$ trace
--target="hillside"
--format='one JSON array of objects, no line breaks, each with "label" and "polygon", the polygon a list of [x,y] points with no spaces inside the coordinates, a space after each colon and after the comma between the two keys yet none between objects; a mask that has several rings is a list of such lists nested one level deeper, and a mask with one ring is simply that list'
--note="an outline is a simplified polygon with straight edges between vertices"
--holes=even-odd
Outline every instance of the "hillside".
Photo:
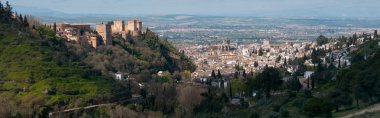
[{"label": "hillside", "polygon": [[94,49],[89,46],[85,44],[75,43],[68,43],[66,44],[70,51],[71,52],[77,55],[79,60],[82,60],[82,62],[92,66],[95,69],[100,70],[103,74],[108,75],[110,71],[114,73],[121,72],[139,80],[146,80],[150,79],[152,74],[156,74],[160,71],[168,71],[172,73],[176,71],[182,72],[186,70],[193,71],[195,70],[195,66],[189,58],[184,54],[180,52],[174,47],[165,39],[159,39],[155,33],[149,30],[144,34],[138,37],[131,37],[126,40],[116,37],[113,40],[113,46],[99,46],[98,48]]},{"label": "hillside", "polygon": [[[11,6],[1,4],[0,11],[0,113],[0,117],[46,117],[49,112],[60,111],[60,110],[106,103],[114,103],[118,101],[127,100],[131,97],[132,89],[131,84],[126,81],[117,81],[108,73],[111,72],[121,71],[129,74],[138,81],[142,79],[152,79],[151,75],[155,74],[159,71],[171,71],[194,70],[195,68],[191,61],[184,54],[179,52],[166,40],[158,39],[156,35],[150,31],[146,34],[130,40],[126,42],[115,38],[113,46],[102,46],[97,49],[90,48],[85,44],[66,42],[55,37],[54,32],[42,25],[28,23],[27,17],[20,16],[14,17]],[[99,112],[107,116],[104,110]],[[120,109],[126,109],[124,106]],[[96,115],[94,112],[90,115]]]},{"label": "hillside", "polygon": [[55,38],[53,33],[42,26],[37,26],[36,30],[31,30],[28,28],[21,26],[19,21],[14,19],[7,21],[1,21],[0,28],[0,89],[1,99],[0,116],[25,116],[46,115],[47,111],[52,110],[70,107],[107,102],[115,100],[117,98],[128,98],[130,95],[128,89],[111,78],[107,78],[101,75],[99,71],[93,69],[89,66],[76,59],[75,55],[69,52],[63,42]]}]

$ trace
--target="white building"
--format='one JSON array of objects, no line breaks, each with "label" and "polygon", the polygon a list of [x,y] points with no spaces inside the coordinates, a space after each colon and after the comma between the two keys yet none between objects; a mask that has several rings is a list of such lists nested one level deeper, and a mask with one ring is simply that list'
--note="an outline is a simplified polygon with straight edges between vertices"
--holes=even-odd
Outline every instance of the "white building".
[{"label": "white building", "polygon": [[120,71],[114,74],[115,75],[115,79],[120,80],[124,79],[123,78],[123,75]]},{"label": "white building", "polygon": [[311,78],[309,77],[315,72],[313,71],[306,71],[304,74],[304,78],[307,79]]},{"label": "white building", "polygon": [[249,57],[249,53],[250,54],[248,49],[244,48],[242,50],[242,55],[246,57]]}]

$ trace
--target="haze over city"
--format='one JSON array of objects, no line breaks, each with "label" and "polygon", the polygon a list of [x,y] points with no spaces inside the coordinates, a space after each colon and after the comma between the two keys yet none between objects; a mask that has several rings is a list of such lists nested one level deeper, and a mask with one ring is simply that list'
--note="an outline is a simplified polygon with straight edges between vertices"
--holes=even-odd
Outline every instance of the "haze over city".
[{"label": "haze over city", "polygon": [[[15,5],[16,10],[23,7],[30,7],[57,11],[66,13],[77,14],[107,14],[130,15],[162,15],[177,14],[200,15],[211,15],[234,16],[274,17],[327,17],[340,18],[338,17],[347,18],[379,18],[378,11],[378,7],[380,1],[376,0],[63,0],[65,1],[57,0],[11,0]],[[28,11],[32,13],[34,11]]]}]

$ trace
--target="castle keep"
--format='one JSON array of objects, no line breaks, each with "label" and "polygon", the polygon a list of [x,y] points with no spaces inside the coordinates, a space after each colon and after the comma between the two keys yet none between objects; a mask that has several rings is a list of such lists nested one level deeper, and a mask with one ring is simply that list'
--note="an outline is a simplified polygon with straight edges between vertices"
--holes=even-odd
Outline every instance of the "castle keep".
[{"label": "castle keep", "polygon": [[108,45],[112,45],[112,38],[111,33],[112,33],[111,29],[112,29],[110,24],[102,24],[104,23],[96,25],[96,30],[97,32],[100,36],[103,42],[103,44]]},{"label": "castle keep", "polygon": [[139,36],[141,34],[142,28],[142,22],[140,20],[136,20],[136,19],[134,20],[129,20],[126,25],[125,22],[122,20],[116,20],[111,23],[113,24],[110,24],[112,28],[112,34],[119,34],[123,35],[128,34],[132,36]]},{"label": "castle keep", "polygon": [[48,25],[46,26],[48,27],[55,31],[57,36],[68,41],[80,42],[84,42],[89,44],[90,45],[94,48],[95,48],[100,45],[112,45],[112,40],[113,36],[123,37],[121,38],[126,39],[129,37],[135,37],[139,36],[143,33],[143,29],[142,22],[139,20],[133,19],[135,20],[130,20],[126,23],[122,20],[117,20],[107,23],[105,23],[97,24],[95,30],[91,30],[91,25],[87,24],[71,24],[67,23],[57,24],[56,23]]}]

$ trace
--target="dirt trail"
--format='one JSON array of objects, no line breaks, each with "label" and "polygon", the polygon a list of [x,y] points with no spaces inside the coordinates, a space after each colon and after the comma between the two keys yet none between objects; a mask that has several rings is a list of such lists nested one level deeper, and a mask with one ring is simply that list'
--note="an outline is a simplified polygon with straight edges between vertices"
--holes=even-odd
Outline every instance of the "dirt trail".
[{"label": "dirt trail", "polygon": [[62,111],[52,112],[49,113],[49,117],[51,117],[56,114],[58,113],[62,113],[74,111],[82,109],[90,109],[95,107],[99,107],[103,106],[112,105],[112,103],[108,103],[110,104],[101,104],[88,106],[84,107],[80,107],[68,109]]},{"label": "dirt trail", "polygon": [[361,115],[366,113],[380,111],[380,104],[377,104],[369,107],[356,112],[342,117],[343,118],[351,118],[355,116]]}]

